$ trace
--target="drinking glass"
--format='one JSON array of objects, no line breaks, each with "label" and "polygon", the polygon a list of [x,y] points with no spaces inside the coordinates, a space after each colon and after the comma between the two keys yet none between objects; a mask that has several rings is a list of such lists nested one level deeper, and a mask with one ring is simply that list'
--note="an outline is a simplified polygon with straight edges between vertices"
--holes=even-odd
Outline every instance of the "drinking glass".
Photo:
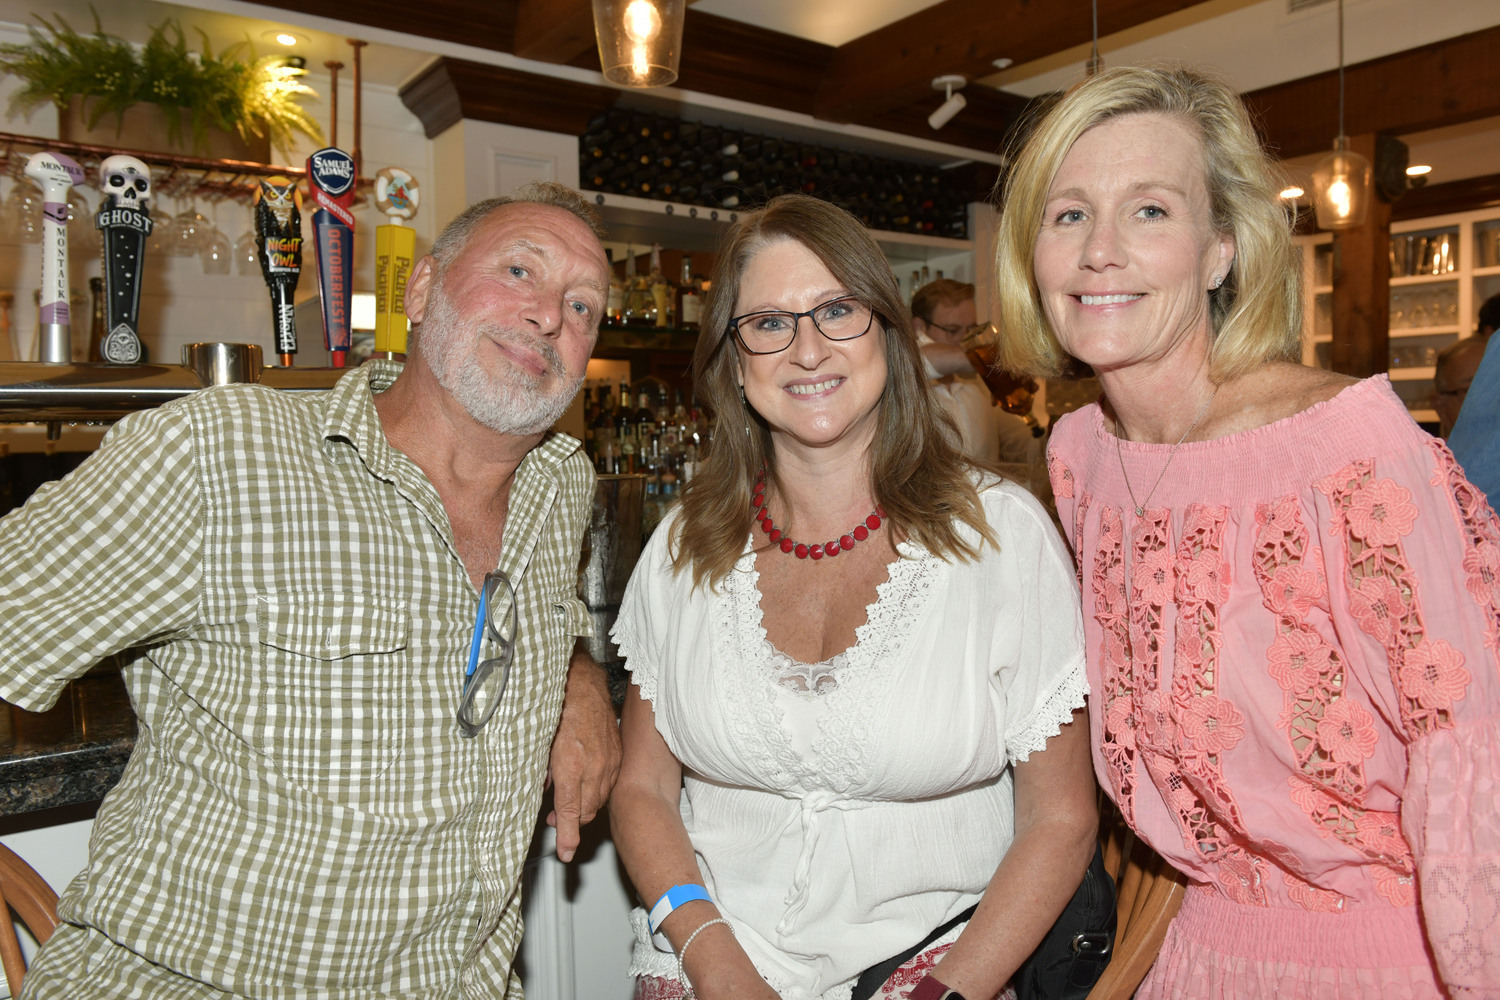
[{"label": "drinking glass", "polygon": [[153,226],[147,245],[148,254],[169,255],[173,254],[179,241],[175,219],[167,205],[166,195],[159,194],[153,198],[152,210]]},{"label": "drinking glass", "polygon": [[174,255],[186,257],[199,256],[206,243],[212,226],[210,220],[198,211],[195,204],[190,197],[188,207],[176,216],[175,221],[178,238]]},{"label": "drinking glass", "polygon": [[229,275],[232,270],[232,257],[234,250],[227,235],[219,228],[217,220],[218,204],[216,200],[212,206],[213,220],[209,229],[204,235],[200,252],[200,257],[205,275]]},{"label": "drinking glass", "polygon": [[68,236],[70,251],[85,254],[99,253],[102,246],[102,235],[96,227],[93,210],[86,198],[79,189],[75,188],[69,191],[68,202],[69,213]]},{"label": "drinking glass", "polygon": [[43,191],[29,178],[23,176],[16,179],[15,183],[6,199],[8,233],[16,242],[28,244],[41,243],[43,236],[43,217],[42,208],[44,200]]}]

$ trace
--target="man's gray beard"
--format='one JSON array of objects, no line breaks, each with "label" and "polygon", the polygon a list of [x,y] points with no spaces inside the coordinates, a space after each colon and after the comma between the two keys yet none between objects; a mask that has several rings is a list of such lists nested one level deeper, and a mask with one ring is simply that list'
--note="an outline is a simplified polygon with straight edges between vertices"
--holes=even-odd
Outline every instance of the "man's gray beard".
[{"label": "man's gray beard", "polygon": [[[417,337],[417,348],[440,385],[480,424],[502,434],[527,435],[541,432],[552,426],[572,402],[582,382],[583,372],[570,379],[558,351],[544,339],[495,328],[485,330],[477,323],[463,319],[439,284],[434,289]],[[542,353],[557,390],[549,394],[543,389],[546,376],[530,374],[512,365],[508,373],[492,376],[479,365],[474,355],[481,339],[515,342]]]}]

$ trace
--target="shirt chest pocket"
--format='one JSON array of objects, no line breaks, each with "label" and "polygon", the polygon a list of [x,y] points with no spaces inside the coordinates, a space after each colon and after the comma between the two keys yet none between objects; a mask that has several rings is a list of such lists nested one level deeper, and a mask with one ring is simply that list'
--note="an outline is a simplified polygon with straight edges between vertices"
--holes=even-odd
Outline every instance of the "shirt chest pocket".
[{"label": "shirt chest pocket", "polygon": [[263,596],[257,606],[264,716],[258,748],[289,781],[334,801],[355,803],[376,791],[368,784],[389,770],[404,751],[408,731],[410,662],[408,651],[410,620],[407,604],[359,594],[302,594]]}]

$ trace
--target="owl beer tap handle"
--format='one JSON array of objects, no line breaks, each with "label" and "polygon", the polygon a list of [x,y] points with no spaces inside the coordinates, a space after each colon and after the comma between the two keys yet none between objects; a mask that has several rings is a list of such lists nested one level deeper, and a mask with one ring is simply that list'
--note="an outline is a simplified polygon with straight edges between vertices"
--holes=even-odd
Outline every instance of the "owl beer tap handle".
[{"label": "owl beer tap handle", "polygon": [[103,234],[102,267],[106,291],[107,332],[101,346],[101,355],[105,362],[127,364],[142,361],[142,344],[139,336],[138,317],[142,274],[146,243],[154,225],[147,206],[151,193],[151,178],[147,164],[134,157],[118,153],[100,163],[100,187],[106,197],[96,217],[96,226]]},{"label": "owl beer tap handle", "polygon": [[272,297],[276,350],[284,367],[291,367],[297,348],[294,295],[300,277],[302,249],[300,214],[301,198],[295,181],[281,176],[262,178],[256,193],[255,217],[257,254],[263,277]]}]

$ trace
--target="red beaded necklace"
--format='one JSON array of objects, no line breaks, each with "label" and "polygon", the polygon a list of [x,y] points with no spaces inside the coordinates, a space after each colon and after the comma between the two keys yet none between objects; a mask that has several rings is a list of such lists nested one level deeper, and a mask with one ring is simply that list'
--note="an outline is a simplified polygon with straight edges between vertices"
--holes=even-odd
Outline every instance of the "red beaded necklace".
[{"label": "red beaded necklace", "polygon": [[786,537],[780,529],[776,528],[765,504],[765,470],[763,469],[757,479],[753,490],[752,505],[756,518],[772,543],[778,543],[782,552],[795,554],[798,559],[810,558],[817,560],[826,555],[831,558],[843,551],[851,550],[857,542],[865,541],[871,532],[879,529],[886,512],[878,505],[864,521],[836,540],[809,546]]}]

